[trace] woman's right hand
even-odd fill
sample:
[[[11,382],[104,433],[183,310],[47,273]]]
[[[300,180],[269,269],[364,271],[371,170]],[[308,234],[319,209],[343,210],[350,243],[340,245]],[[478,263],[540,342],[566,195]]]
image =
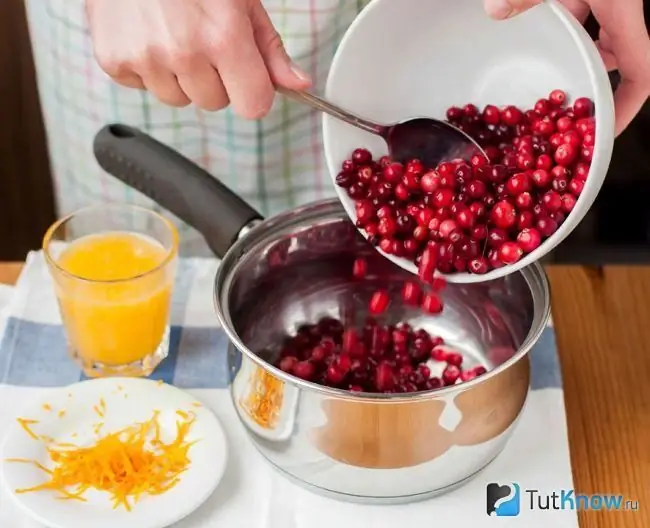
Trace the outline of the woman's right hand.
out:
[[[252,120],[265,116],[272,105],[276,86],[303,90],[311,85],[309,77],[296,66],[287,55],[280,37],[259,0],[85,0],[96,60],[103,70],[119,84],[130,87],[149,90],[163,103],[174,106],[185,106],[192,102],[205,110],[219,110],[231,104],[238,115]]]

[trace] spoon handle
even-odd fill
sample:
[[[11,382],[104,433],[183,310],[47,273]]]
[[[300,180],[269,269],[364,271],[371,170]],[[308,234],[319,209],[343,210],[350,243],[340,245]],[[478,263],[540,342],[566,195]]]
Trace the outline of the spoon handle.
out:
[[[313,94],[303,91],[299,91],[278,87],[276,91],[296,101],[307,105],[315,109],[330,115],[347,123],[363,130],[383,137],[387,128],[386,126],[364,119],[349,112],[333,104],[328,101]]]

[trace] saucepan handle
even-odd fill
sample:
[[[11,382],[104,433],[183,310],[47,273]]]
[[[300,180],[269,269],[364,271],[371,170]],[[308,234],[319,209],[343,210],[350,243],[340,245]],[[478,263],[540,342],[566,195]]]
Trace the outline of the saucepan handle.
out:
[[[94,141],[94,154],[100,166],[107,172],[150,198],[200,232],[213,252],[219,257],[223,257],[238,236],[242,229],[254,220],[263,218],[258,212],[214,177],[187,158],[138,129],[122,124],[112,124],[104,127],[97,134]]]

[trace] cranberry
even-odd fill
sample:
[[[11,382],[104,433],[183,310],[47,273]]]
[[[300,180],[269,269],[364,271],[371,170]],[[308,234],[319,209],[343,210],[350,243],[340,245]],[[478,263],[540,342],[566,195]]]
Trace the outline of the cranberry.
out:
[[[369,310],[371,314],[377,315],[385,312],[388,307],[390,303],[390,297],[388,293],[384,290],[379,290],[374,293],[371,298],[369,304]]]
[[[279,364],[279,368],[284,371],[288,373],[292,373],[294,368],[298,363],[298,359],[293,356],[286,356],[281,359]]]
[[[523,115],[521,111],[517,108],[513,106],[507,106],[501,113],[501,121],[505,124],[509,126],[514,126],[521,122]]]
[[[315,368],[314,364],[309,361],[302,361],[293,366],[292,374],[297,377],[306,380],[311,380],[315,373]]]
[[[555,212],[560,210],[562,206],[562,202],[561,195],[554,191],[549,191],[542,196],[542,201],[546,209],[550,212]]]
[[[522,230],[528,227],[533,227],[534,223],[535,216],[533,212],[529,211],[523,211],[518,215],[517,226],[517,230]]]
[[[551,184],[552,178],[551,174],[547,170],[539,169],[532,172],[531,177],[533,184],[537,187],[541,189],[547,188]]]
[[[516,223],[516,210],[510,202],[503,200],[495,205],[492,211],[491,221],[498,227],[505,229],[509,229]]]
[[[358,279],[362,279],[366,276],[368,269],[368,265],[367,261],[363,258],[357,258],[353,264],[353,274],[354,278]]]
[[[447,111],[446,116],[448,120],[452,122],[460,120],[463,116],[463,111],[461,108],[457,107],[450,107]]]
[[[443,309],[443,305],[441,300],[435,293],[429,292],[424,295],[421,306],[424,311],[428,313],[435,314],[441,313]]]
[[[418,275],[421,280],[425,282],[431,282],[437,265],[438,255],[434,248],[428,247],[422,252],[420,263],[418,267]]]
[[[556,89],[551,92],[549,96],[549,100],[553,106],[559,107],[563,106],[566,102],[567,98],[566,94],[563,90]]]
[[[352,160],[357,166],[366,164],[372,162],[372,156],[370,152],[366,149],[362,148],[357,148],[359,149],[354,150],[352,154]]]
[[[393,162],[383,168],[383,175],[386,182],[395,183],[399,182],[403,175],[403,165],[397,162]]]
[[[500,111],[497,106],[491,105],[487,105],[484,109],[482,114],[483,120],[486,124],[491,125],[498,125],[500,121]]]
[[[524,192],[520,194],[515,198],[515,205],[520,211],[524,210],[529,209],[533,206],[533,202],[534,200],[532,196],[529,192]]]
[[[568,142],[559,146],[556,151],[554,157],[555,161],[560,165],[566,167],[570,166],[577,159],[578,155],[578,149]]]
[[[513,264],[520,260],[523,255],[523,250],[517,243],[513,242],[505,242],[499,247],[498,252],[499,259],[505,264]]]
[[[556,128],[559,133],[563,133],[568,131],[574,128],[575,124],[571,118],[565,116],[560,118],[556,122]]]
[[[453,365],[457,367],[460,367],[463,361],[463,357],[460,353],[456,352],[449,352],[446,356],[445,360],[449,365]]]
[[[544,217],[540,217],[537,221],[536,227],[544,237],[550,237],[557,230],[558,226],[557,222],[550,218]]]
[[[435,206],[439,208],[446,207],[450,206],[453,202],[454,198],[454,192],[450,189],[444,188],[440,189],[433,194],[433,202]]]
[[[574,208],[577,202],[577,198],[572,194],[567,193],[562,195],[561,199],[562,201],[562,210],[567,213],[570,213]]]
[[[541,233],[537,229],[533,228],[525,228],[520,231],[517,237],[517,243],[521,250],[526,253],[530,253],[536,249],[541,245],[542,237]]]
[[[534,110],[536,114],[542,117],[546,116],[551,110],[551,105],[548,99],[541,99],[536,102],[534,106]]]
[[[524,192],[530,191],[532,187],[530,177],[525,173],[519,173],[512,176],[506,183],[506,189],[511,196],[516,196]]]
[[[403,287],[402,294],[402,298],[405,304],[415,306],[419,305],[421,301],[422,293],[420,286],[414,282],[406,282]]]
[[[472,180],[467,186],[467,194],[472,198],[477,199],[484,198],[487,193],[487,186],[483,181],[479,180]]]
[[[394,370],[387,361],[382,361],[377,365],[375,375],[375,381],[376,387],[379,392],[384,392],[392,390],[396,383],[396,378]]]
[[[442,374],[442,380],[445,386],[450,386],[455,384],[458,380],[460,376],[461,372],[458,366],[452,365],[448,365],[444,370]]]
[[[585,97],[581,97],[576,99],[573,106],[573,111],[576,117],[581,118],[588,117],[592,115],[593,111],[593,104],[591,100]]]
[[[585,182],[576,176],[575,178],[570,181],[568,185],[568,189],[574,196],[579,197],[582,192],[584,188]]]
[[[484,257],[480,257],[470,260],[468,267],[470,272],[476,274],[484,274],[488,272],[490,267],[489,261]]]

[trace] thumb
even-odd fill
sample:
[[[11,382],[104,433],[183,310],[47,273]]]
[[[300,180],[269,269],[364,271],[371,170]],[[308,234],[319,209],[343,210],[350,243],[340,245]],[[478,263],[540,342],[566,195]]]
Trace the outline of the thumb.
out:
[[[542,0],[484,0],[485,9],[488,15],[492,18],[499,20],[507,19],[542,3]]]
[[[257,45],[266,65],[272,81],[275,85],[296,90],[307,89],[311,84],[311,77],[296,65],[287,54],[280,36],[274,27],[265,9],[259,1],[254,1],[251,10],[250,17]]]

